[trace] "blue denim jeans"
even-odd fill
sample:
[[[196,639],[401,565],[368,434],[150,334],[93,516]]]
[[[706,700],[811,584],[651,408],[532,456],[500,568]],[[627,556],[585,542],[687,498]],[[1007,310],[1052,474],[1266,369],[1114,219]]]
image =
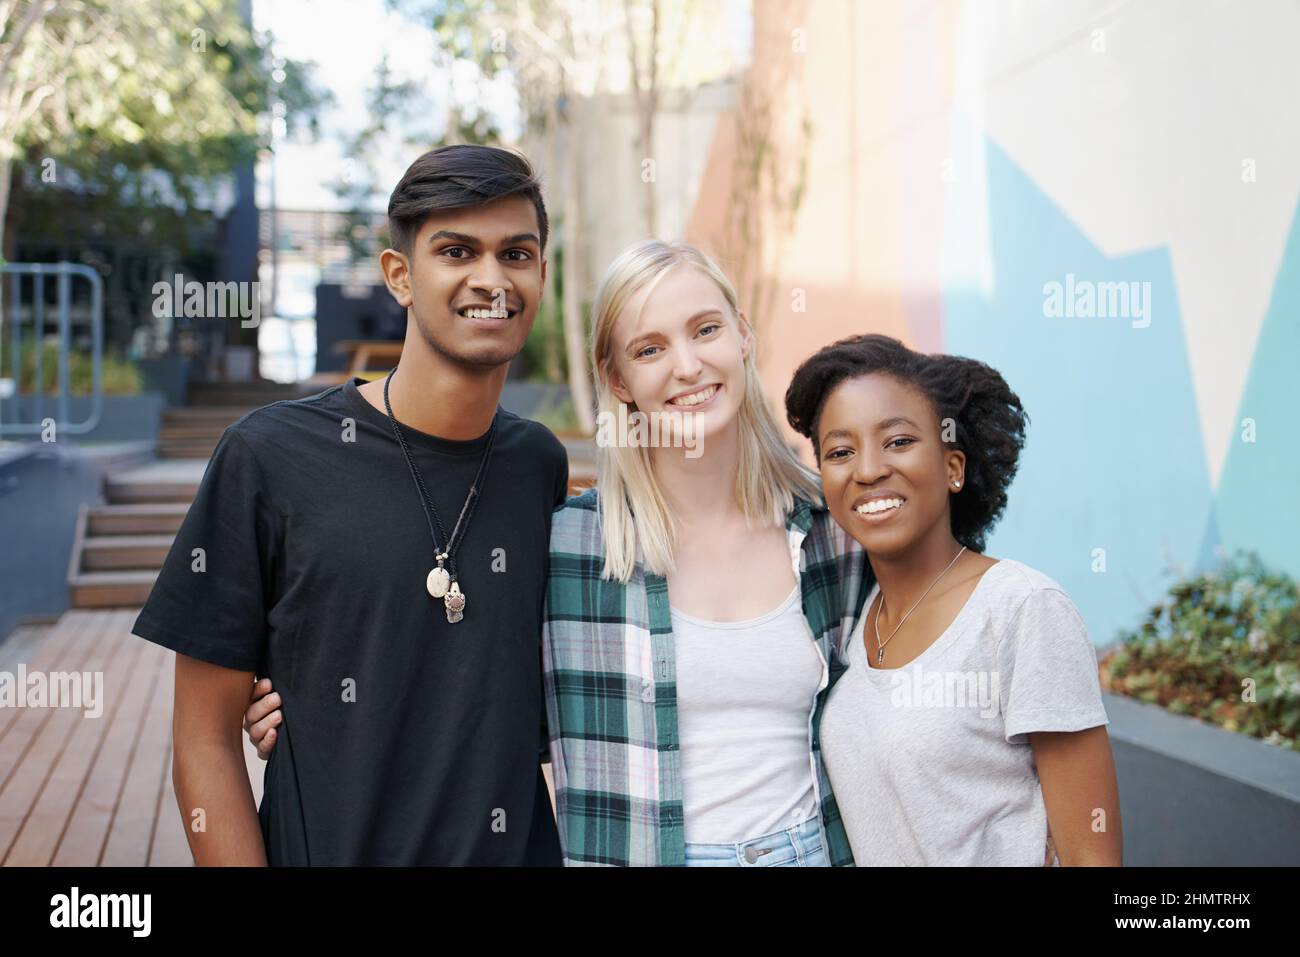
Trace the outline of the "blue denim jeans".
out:
[[[740,867],[771,867],[784,866],[823,867],[830,866],[819,816],[815,816],[803,822],[777,832],[742,842],[716,844],[686,843],[685,862],[687,866]]]

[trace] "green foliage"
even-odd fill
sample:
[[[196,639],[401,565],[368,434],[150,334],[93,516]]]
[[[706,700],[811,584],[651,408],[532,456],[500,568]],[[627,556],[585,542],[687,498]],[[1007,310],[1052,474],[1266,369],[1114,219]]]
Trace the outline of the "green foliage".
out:
[[[534,420],[544,425],[557,435],[575,435],[582,434],[580,425],[571,399],[566,397],[557,401],[553,400],[537,409],[532,416]]]
[[[43,43],[37,45],[45,66],[59,76],[63,95],[49,98],[22,128],[9,132],[31,162],[42,156],[58,158],[60,169],[76,170],[87,186],[123,181],[142,190],[160,190],[173,206],[188,207],[206,190],[210,178],[252,158],[259,147],[267,145],[267,126],[259,128],[258,117],[269,110],[273,76],[289,132],[297,125],[316,129],[318,108],[329,96],[313,87],[304,65],[274,58],[268,37],[254,36],[239,17],[238,6],[221,0],[87,0],[55,9],[41,25]],[[96,157],[128,160],[111,168],[96,164]]]
[[[1102,687],[1292,749],[1300,751],[1300,592],[1294,579],[1267,569],[1257,555],[1238,555],[1218,569],[1177,583],[1164,601],[1154,606],[1138,629],[1122,634],[1117,644],[1101,660]]]
[[[561,302],[557,296],[543,299],[538,308],[531,331],[525,343],[523,352],[527,381],[559,383],[567,382],[567,366]]]
[[[548,272],[553,287],[547,290],[538,308],[531,331],[525,343],[523,353],[526,380],[535,382],[568,383],[568,367],[563,318],[563,260],[565,252],[562,244],[552,239],[547,251]]]
[[[57,6],[27,37],[24,55],[32,57],[32,70],[0,80],[0,88],[39,107],[21,124],[0,116],[0,139],[16,150],[9,211],[17,247],[9,253],[18,261],[76,260],[95,267],[105,279],[105,325],[108,341],[124,347],[147,314],[151,284],[178,271],[200,279],[213,278],[220,226],[214,214],[232,175],[270,145],[271,113],[282,116],[286,136],[315,134],[329,93],[313,84],[309,65],[275,56],[271,37],[252,33],[240,18],[239,5],[223,0],[86,0]],[[57,94],[36,99],[48,85],[44,77],[58,77]]]
[[[141,374],[134,364],[125,359],[106,353],[102,358],[102,392],[107,395],[127,395],[140,393],[142,387]],[[93,388],[93,364],[91,352],[73,349],[69,355],[69,371],[70,395],[90,395]],[[59,348],[57,343],[46,342],[41,352],[41,391],[47,395],[57,395],[59,383]],[[36,394],[36,348],[33,342],[23,344],[20,357],[19,394]]]
[[[430,114],[430,104],[421,83],[397,78],[385,54],[375,69],[373,81],[366,91],[367,121],[363,128],[342,140],[344,155],[352,162],[345,177],[331,183],[330,187],[346,209],[336,238],[348,246],[353,260],[357,262],[373,261],[391,242],[386,225],[377,231],[373,228],[373,210],[385,208],[394,183],[379,181],[374,144],[400,132],[412,158],[426,150],[451,143],[495,144],[501,138],[493,118],[483,111],[471,111],[468,116],[458,109],[452,109],[447,128],[440,137],[421,126]]]
[[[486,25],[488,16],[496,14],[508,16],[518,13],[512,0],[497,3],[492,0],[394,0],[394,5],[412,20],[429,22],[442,45],[455,59],[475,62],[489,79],[509,66],[509,59],[505,51],[493,49],[492,37]],[[547,2],[541,2],[541,15],[553,14]]]

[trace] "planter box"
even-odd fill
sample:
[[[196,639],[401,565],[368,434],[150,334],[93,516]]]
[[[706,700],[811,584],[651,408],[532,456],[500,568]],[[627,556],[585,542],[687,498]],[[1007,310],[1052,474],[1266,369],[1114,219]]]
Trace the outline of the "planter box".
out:
[[[100,502],[101,473],[92,457],[66,443],[29,442],[0,448],[0,542],[6,543],[0,550],[0,642],[19,619],[34,616],[56,616],[68,608],[67,570],[80,505]]]
[[[500,402],[502,408],[524,418],[532,418],[544,409],[560,405],[569,401],[569,390],[567,385],[535,382],[507,381],[504,386]]]
[[[193,361],[191,357],[178,355],[166,355],[148,359],[139,359],[134,362],[140,371],[146,391],[162,393],[168,406],[184,405]]]
[[[77,434],[61,431],[57,434],[58,442],[87,443],[156,441],[166,398],[159,392],[144,392],[134,395],[103,395],[99,423],[89,432]],[[3,422],[38,423],[42,417],[58,418],[58,396],[44,396],[38,413],[37,396],[20,395],[4,404]],[[68,403],[68,422],[73,424],[86,421],[91,413],[92,400],[87,396],[71,396]],[[39,433],[7,436],[18,441],[39,440]]]
[[[1300,754],[1123,696],[1104,693],[1104,704],[1111,723],[1108,728],[1117,767],[1123,824],[1125,865],[1134,866],[1294,866],[1300,864]]]

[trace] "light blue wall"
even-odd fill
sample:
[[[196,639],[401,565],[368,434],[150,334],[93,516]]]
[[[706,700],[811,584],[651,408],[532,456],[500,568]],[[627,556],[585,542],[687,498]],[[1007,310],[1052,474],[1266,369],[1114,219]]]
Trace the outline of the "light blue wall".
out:
[[[1292,221],[1292,227],[1236,417],[1237,428],[1229,447],[1215,502],[1215,525],[1207,529],[1207,540],[1219,536],[1228,550],[1247,549],[1257,550],[1265,561],[1300,578],[1300,423],[1297,419],[1297,396],[1300,392],[1300,213]],[[1254,419],[1255,442],[1246,442],[1241,423],[1247,418]]]
[[[1024,561],[1056,579],[1080,606],[1095,643],[1108,644],[1120,629],[1133,626],[1169,586],[1174,569],[1192,570],[1213,555],[1215,502],[1193,390],[1176,288],[1165,248],[1111,259],[1098,250],[1004,152],[989,141],[986,145],[989,233],[993,280],[988,297],[964,283],[944,279],[944,351],[978,358],[999,369],[1023,401],[1031,419],[1021,470],[1011,490],[1007,514],[989,541],[989,554]],[[1288,410],[1287,387],[1296,375],[1296,244],[1294,240],[1281,275],[1289,276],[1286,295],[1279,296],[1259,348],[1292,357],[1289,363],[1257,361],[1242,404],[1257,408],[1269,431],[1291,428],[1292,441],[1271,441],[1267,455],[1253,455],[1261,446],[1233,453],[1223,488],[1232,501],[1219,503],[1219,526],[1229,546],[1254,546],[1300,573],[1297,549],[1287,552],[1280,539],[1294,540],[1297,510],[1278,524],[1263,503],[1282,500],[1284,487],[1296,492],[1299,455],[1294,422],[1278,421]],[[1050,318],[1044,315],[1044,283],[1064,281],[1070,272],[1079,280],[1151,283],[1151,325],[1136,329],[1129,318]],[[1105,572],[1093,571],[1094,549],[1105,549]]]

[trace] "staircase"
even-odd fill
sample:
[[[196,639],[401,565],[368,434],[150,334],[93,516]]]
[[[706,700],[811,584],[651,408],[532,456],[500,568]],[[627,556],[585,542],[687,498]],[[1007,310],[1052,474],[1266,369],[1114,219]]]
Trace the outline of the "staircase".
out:
[[[301,387],[270,382],[249,382],[245,383],[197,383],[189,387],[186,406],[165,410],[159,437],[158,456],[163,459],[208,459],[225,428],[251,410],[279,400],[299,397],[306,394]]]
[[[188,507],[188,502],[169,502],[117,504],[81,507],[68,578],[71,606],[78,609],[138,606],[143,605]]]
[[[226,427],[257,407],[303,394],[299,387],[260,383],[214,383],[191,386],[187,405],[166,410],[159,438],[158,460],[109,475],[103,483],[106,504],[81,508],[68,573],[70,598],[73,608],[139,607],[145,602],[175,536],[198,489],[207,462]]]
[[[158,460],[109,475],[104,482],[105,505],[82,506],[67,574],[72,607],[82,609],[143,606],[201,481],[207,462],[226,427],[252,410],[278,400],[304,395],[299,387],[265,383],[215,383],[190,387],[187,406],[166,409],[159,439]],[[590,439],[564,439],[570,462],[569,494],[576,494],[595,482],[595,446]]]
[[[163,459],[178,459],[209,458],[226,427],[256,406],[187,406],[165,409],[158,441],[158,456]]]

